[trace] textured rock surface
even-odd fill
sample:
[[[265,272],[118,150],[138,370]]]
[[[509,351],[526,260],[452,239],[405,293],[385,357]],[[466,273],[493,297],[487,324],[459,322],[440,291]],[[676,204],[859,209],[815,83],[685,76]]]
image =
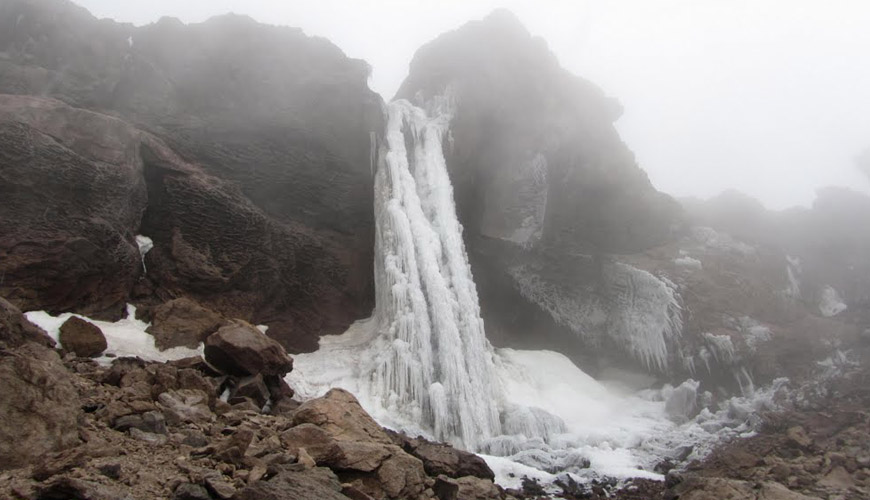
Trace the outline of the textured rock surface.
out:
[[[78,420],[81,413],[78,394],[56,352],[34,344],[29,344],[15,350],[0,352],[0,385],[3,389],[0,393],[0,468],[4,469],[22,466],[39,458],[49,452],[70,447],[79,443]]]
[[[68,1],[1,0],[0,5],[0,93],[15,95],[0,97],[0,235],[1,294],[25,310],[75,311],[117,320],[129,298],[148,306],[186,295],[219,313],[270,326],[270,334],[292,350],[313,350],[319,334],[338,333],[371,311],[373,246],[371,144],[381,125],[380,99],[367,88],[368,66],[362,61],[350,59],[325,39],[307,37],[298,29],[261,25],[246,17],[225,16],[189,26],[168,18],[142,28],[98,19]],[[141,233],[153,238],[145,279],[133,236]],[[140,129],[157,138],[143,145]]]
[[[221,328],[206,339],[204,352],[206,360],[214,366],[225,373],[237,376],[247,376],[259,374],[283,376],[292,370],[293,362],[281,345],[250,325],[241,322],[237,322]]]
[[[146,331],[155,337],[155,344],[160,349],[165,349],[182,346],[195,348],[209,336],[229,322],[215,312],[201,306],[191,299],[185,298],[180,298],[169,301],[154,308],[152,312],[151,324]]]
[[[105,337],[102,331],[94,324],[75,316],[71,317],[61,325],[59,333],[59,339],[62,347],[66,350],[82,357],[96,357],[105,351],[108,345]]]
[[[17,347],[27,342],[34,342],[47,347],[53,347],[55,344],[54,340],[49,337],[46,332],[26,319],[19,309],[9,302],[0,297],[0,347],[4,347],[8,348]]]

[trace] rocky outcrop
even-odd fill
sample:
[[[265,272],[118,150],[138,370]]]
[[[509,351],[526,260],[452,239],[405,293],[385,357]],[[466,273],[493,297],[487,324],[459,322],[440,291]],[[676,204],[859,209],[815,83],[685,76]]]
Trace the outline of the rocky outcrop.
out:
[[[74,353],[78,356],[85,357],[96,357],[103,353],[108,346],[106,338],[100,328],[95,325],[76,316],[72,316],[61,325],[59,332],[59,340],[64,350]]]
[[[182,346],[195,348],[228,322],[225,318],[187,298],[177,298],[155,307],[151,313],[151,323],[146,331],[155,337],[155,345],[160,349],[165,349]]]
[[[382,120],[379,97],[367,88],[368,66],[350,58],[324,39],[306,37],[299,29],[260,25],[242,16],[225,16],[191,26],[168,18],[143,28],[99,20],[67,1],[0,1],[0,93],[14,94],[0,98],[0,195],[4,200],[0,215],[0,266],[0,293],[25,310],[73,311],[104,319],[119,319],[128,300],[150,307],[186,296],[221,314],[271,326],[269,332],[291,350],[313,350],[320,334],[339,332],[371,311],[373,246],[371,147]],[[138,233],[148,235],[155,243],[145,260],[146,276],[134,238]]]
[[[48,347],[54,347],[55,341],[43,330],[29,321],[26,318],[19,309],[1,297],[0,298],[0,348],[11,348],[20,346],[28,342],[33,342]]]
[[[0,351],[0,385],[3,389],[0,393],[0,468],[7,469],[18,467],[36,461],[49,452],[71,447],[79,443],[78,425],[81,412],[78,393],[56,352],[31,342],[17,349]]]

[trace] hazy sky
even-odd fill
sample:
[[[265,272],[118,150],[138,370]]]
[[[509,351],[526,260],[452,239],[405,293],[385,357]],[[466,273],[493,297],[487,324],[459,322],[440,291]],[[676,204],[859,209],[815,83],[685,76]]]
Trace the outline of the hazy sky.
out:
[[[731,187],[760,198],[771,209],[810,203],[817,187],[836,183],[870,193],[870,180],[856,169],[855,158],[870,145],[870,1],[862,0],[401,0],[77,0],[95,15],[143,25],[168,15],[193,23],[224,12],[243,13],[265,23],[303,27],[305,33],[327,37],[351,56],[367,60],[374,68],[371,87],[389,100],[398,87],[416,48],[443,32],[482,17],[499,6],[514,11],[533,34],[544,37],[565,67],[597,84],[624,104],[625,113],[616,126],[657,188],[674,195],[710,196]]]

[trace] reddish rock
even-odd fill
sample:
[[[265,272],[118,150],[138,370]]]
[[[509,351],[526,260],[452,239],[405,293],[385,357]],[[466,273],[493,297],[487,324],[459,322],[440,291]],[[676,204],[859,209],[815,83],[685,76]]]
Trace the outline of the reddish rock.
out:
[[[346,390],[335,388],[322,397],[310,400],[301,405],[293,415],[293,425],[309,423],[320,427],[337,440],[364,441],[386,444],[394,444],[386,433],[361,406],[356,398]]]
[[[55,343],[53,339],[48,336],[46,332],[26,319],[19,309],[9,302],[0,297],[0,347],[4,346],[8,348],[17,347],[27,342],[34,342],[49,347],[54,347]]]
[[[200,305],[189,298],[179,298],[167,302],[158,306],[153,309],[151,324],[146,331],[155,337],[155,345],[162,350],[174,347],[184,347],[195,348],[210,335],[229,322],[217,313]]]
[[[66,369],[55,351],[31,343],[11,351],[6,351],[0,358],[0,445],[0,469],[19,467],[38,459],[48,452],[67,448],[78,443],[78,419],[81,414],[78,394],[71,381],[71,374]]]
[[[72,352],[81,357],[97,357],[105,351],[108,345],[105,337],[100,328],[95,325],[76,316],[72,316],[60,326],[59,340],[62,346],[65,350]]]
[[[230,325],[223,327],[206,339],[204,352],[206,361],[216,368],[227,374],[243,377],[257,374],[282,376],[292,371],[293,361],[281,345],[252,326],[242,322],[236,322]]]

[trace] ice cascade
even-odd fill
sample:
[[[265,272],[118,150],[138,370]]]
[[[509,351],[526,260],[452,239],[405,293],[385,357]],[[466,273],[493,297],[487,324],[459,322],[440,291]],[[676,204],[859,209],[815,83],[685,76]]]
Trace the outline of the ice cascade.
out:
[[[447,133],[451,115],[449,98],[432,100],[429,114],[404,99],[388,104],[387,151],[382,156],[375,178],[376,252],[375,272],[376,304],[375,316],[382,339],[387,341],[386,349],[380,352],[372,379],[373,393],[384,400],[418,408],[438,439],[458,440],[473,448],[477,441],[499,433],[499,420],[493,371],[492,350],[485,337],[476,288],[471,272],[453,199],[453,191],[442,150],[442,140]]]

